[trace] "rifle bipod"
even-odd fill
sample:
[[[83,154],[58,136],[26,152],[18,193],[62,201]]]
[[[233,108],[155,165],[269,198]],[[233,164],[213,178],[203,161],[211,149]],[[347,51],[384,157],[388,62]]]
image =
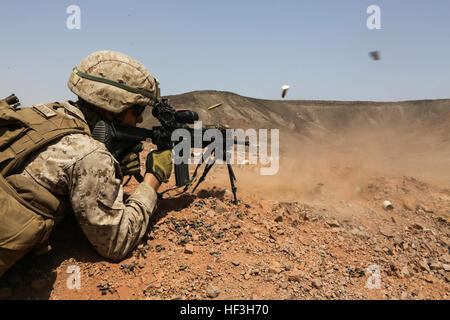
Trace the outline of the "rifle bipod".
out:
[[[237,189],[235,185],[235,181],[237,180],[233,170],[230,164],[226,161],[228,153],[229,152],[225,152],[224,155],[225,160],[227,164],[227,167],[230,180],[231,187],[234,199],[233,203],[236,205],[238,204],[237,196],[236,193]],[[208,161],[203,171],[202,175],[192,191],[193,193],[199,185],[204,181],[206,176],[216,161],[216,158],[211,158],[211,155],[209,159],[213,159],[208,163]],[[195,170],[195,173],[201,164],[201,161],[197,166]]]
[[[173,195],[169,195],[166,199],[169,199],[177,197],[185,193],[191,187],[195,184],[195,187],[188,193],[193,193],[201,183],[205,180],[206,176],[216,161],[216,157],[212,158],[212,153],[215,157],[215,151],[213,149],[209,158],[205,161],[200,161],[197,165],[191,178],[187,184],[185,185],[183,190]],[[231,187],[234,199],[233,204],[237,205],[238,203],[236,192],[237,190],[235,183],[237,180],[231,165],[227,161],[227,167],[230,180]],[[171,192],[182,187],[173,187],[162,192],[158,193],[158,197],[162,198],[164,194],[168,194]],[[204,163],[206,163],[203,171],[201,176],[197,178],[198,171],[200,167]],[[229,153],[224,151],[224,158],[227,159]],[[202,158],[206,152],[202,154]]]

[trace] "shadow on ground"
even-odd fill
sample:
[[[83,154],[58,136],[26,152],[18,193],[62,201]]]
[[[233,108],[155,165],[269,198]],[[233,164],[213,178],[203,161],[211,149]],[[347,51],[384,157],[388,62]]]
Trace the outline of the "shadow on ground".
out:
[[[92,263],[106,260],[95,251],[95,250],[84,235],[73,214],[68,214],[55,228],[50,238],[50,243],[52,247],[51,251],[37,257],[34,251],[30,252],[8,271],[5,274],[0,280],[0,288],[11,288],[13,294],[6,299],[31,300],[49,300],[57,275],[56,269],[60,266],[63,261],[70,259],[81,262],[88,262]]]

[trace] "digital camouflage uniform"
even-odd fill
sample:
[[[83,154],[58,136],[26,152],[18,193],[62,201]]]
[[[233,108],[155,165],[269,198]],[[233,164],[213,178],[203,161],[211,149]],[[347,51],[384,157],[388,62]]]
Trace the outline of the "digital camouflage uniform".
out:
[[[121,121],[124,112],[136,106],[153,108],[159,98],[158,82],[144,66],[129,56],[114,51],[98,51],[89,55],[72,71],[68,83],[69,89],[78,96],[80,104],[76,106],[68,102],[62,104],[37,105],[25,110],[17,110],[0,100],[1,147],[0,202],[2,209],[0,213],[0,277],[25,254],[34,248],[40,251],[45,244],[55,224],[64,215],[66,205],[71,207],[85,235],[101,255],[114,260],[121,260],[135,247],[146,231],[150,217],[156,206],[157,197],[155,189],[145,183],[141,183],[133,194],[124,203],[121,168],[119,164],[104,144],[90,136],[97,117],[107,110],[116,121]],[[167,166],[171,169],[170,153],[166,153]]]
[[[84,134],[70,134],[62,138],[57,142],[50,145],[36,156],[24,168],[21,174],[30,177],[54,194],[68,198],[77,220],[87,238],[102,256],[115,260],[120,260],[138,243],[145,233],[149,220],[156,206],[157,198],[155,190],[145,183],[141,183],[133,194],[124,203],[122,180],[119,164],[103,144]],[[80,110],[66,102],[59,112],[64,112],[71,117],[77,117],[84,121],[84,117]]]

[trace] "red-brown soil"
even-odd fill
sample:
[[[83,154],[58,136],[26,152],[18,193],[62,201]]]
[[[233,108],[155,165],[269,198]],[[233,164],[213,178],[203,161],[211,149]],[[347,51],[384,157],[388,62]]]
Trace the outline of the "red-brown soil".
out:
[[[449,299],[450,263],[449,246],[450,180],[448,127],[435,121],[433,127],[425,126],[431,115],[405,123],[421,123],[412,131],[405,124],[397,128],[390,125],[366,128],[360,122],[316,139],[307,138],[296,130],[280,133],[280,170],[276,176],[260,176],[259,165],[233,165],[237,178],[239,205],[233,205],[226,166],[218,164],[213,167],[206,180],[193,195],[187,194],[175,199],[161,199],[145,238],[124,262],[114,263],[98,255],[86,239],[70,214],[56,229],[51,239],[53,250],[48,254],[37,257],[28,256],[21,261],[0,280],[0,294],[7,299],[276,299]],[[71,275],[65,272],[74,264],[80,268],[81,289],[68,289],[67,282]],[[367,269],[372,266],[379,271],[379,288],[373,287],[375,276]],[[385,199],[392,203],[394,209],[388,210],[382,206]],[[125,189],[130,192],[137,186],[134,180]],[[323,132],[334,129],[322,122]],[[142,159],[151,148],[147,143]],[[173,179],[159,191],[175,183]]]

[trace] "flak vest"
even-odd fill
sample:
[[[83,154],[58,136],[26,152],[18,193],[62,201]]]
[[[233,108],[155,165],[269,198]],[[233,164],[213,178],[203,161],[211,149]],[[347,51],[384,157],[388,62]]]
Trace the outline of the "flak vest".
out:
[[[91,135],[88,125],[81,120],[64,114],[55,110],[65,105],[57,103],[35,105],[30,108],[15,109],[0,99],[0,277],[21,258],[34,248],[38,248],[46,243],[55,224],[62,219],[67,208],[66,201],[50,192],[31,178],[26,177],[18,173],[32,156],[50,144],[66,135],[78,133]]]

